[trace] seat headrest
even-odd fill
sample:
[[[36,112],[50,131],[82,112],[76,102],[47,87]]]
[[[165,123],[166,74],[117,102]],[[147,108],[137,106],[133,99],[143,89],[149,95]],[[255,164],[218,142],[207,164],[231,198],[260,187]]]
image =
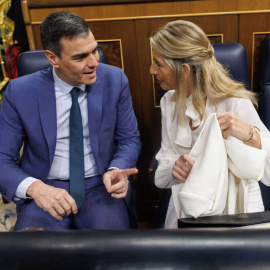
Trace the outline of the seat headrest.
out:
[[[241,44],[237,43],[219,43],[217,44],[213,44],[214,52],[214,56],[216,57],[217,61],[221,63],[224,67],[228,69],[231,76],[234,80],[244,83],[246,89],[250,90],[250,84],[248,71],[248,67],[246,53],[245,49]]]
[[[18,73],[18,77],[36,72],[36,71],[48,68],[51,65],[46,56],[44,50],[35,50],[33,51],[28,51],[24,52],[19,55],[17,65]]]

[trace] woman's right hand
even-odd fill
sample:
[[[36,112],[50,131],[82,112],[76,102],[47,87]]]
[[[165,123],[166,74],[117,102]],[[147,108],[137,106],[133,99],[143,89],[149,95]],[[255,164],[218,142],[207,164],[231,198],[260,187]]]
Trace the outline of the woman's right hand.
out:
[[[173,165],[172,175],[174,179],[179,181],[185,183],[186,180],[193,166],[194,162],[187,153],[186,155],[181,155],[178,160],[176,160],[174,167]]]

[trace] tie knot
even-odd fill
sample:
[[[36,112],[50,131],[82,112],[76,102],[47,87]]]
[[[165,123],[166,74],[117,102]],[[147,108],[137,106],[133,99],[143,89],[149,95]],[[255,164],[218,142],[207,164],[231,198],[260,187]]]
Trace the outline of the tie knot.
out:
[[[78,99],[79,94],[80,90],[81,89],[77,87],[73,87],[71,91],[71,95],[73,100],[76,99]]]

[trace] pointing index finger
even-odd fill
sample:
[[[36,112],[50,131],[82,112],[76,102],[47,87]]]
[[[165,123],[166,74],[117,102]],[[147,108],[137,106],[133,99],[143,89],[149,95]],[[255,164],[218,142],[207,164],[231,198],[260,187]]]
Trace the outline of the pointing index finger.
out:
[[[138,169],[134,168],[128,168],[130,169],[126,169],[124,170],[127,176],[131,175],[136,174],[138,173]]]

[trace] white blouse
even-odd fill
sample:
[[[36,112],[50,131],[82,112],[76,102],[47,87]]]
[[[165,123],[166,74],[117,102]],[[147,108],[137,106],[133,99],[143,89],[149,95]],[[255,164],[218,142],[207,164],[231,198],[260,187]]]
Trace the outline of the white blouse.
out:
[[[182,126],[176,124],[176,117],[173,121],[173,117],[175,102],[171,99],[175,90],[172,90],[167,92],[161,100],[162,122],[162,139],[161,148],[156,157],[159,164],[155,176],[155,183],[160,188],[170,188],[180,182],[172,177],[172,170],[176,160],[178,159],[180,155],[189,154],[197,139],[205,123],[205,120],[200,121],[199,116],[193,106],[190,98],[187,99],[186,104],[187,109],[186,109],[184,125],[183,123]],[[214,105],[207,101],[206,108],[206,118],[212,113],[233,111],[235,113],[244,121],[259,128],[260,130],[262,149],[267,152],[265,171],[261,181],[267,185],[270,185],[270,168],[269,164],[270,160],[270,133],[261,121],[254,107],[249,99],[229,98],[219,103],[216,107]],[[250,181],[252,188],[248,189],[253,193],[247,195],[252,197],[251,201],[261,200],[261,196],[259,187],[257,181]],[[171,220],[175,224],[177,217],[174,207],[173,200],[171,199],[167,214],[166,221]],[[190,118],[192,121],[192,126],[198,126],[197,130],[192,131],[189,126]],[[165,228],[173,228],[172,223],[169,224],[165,222]]]

